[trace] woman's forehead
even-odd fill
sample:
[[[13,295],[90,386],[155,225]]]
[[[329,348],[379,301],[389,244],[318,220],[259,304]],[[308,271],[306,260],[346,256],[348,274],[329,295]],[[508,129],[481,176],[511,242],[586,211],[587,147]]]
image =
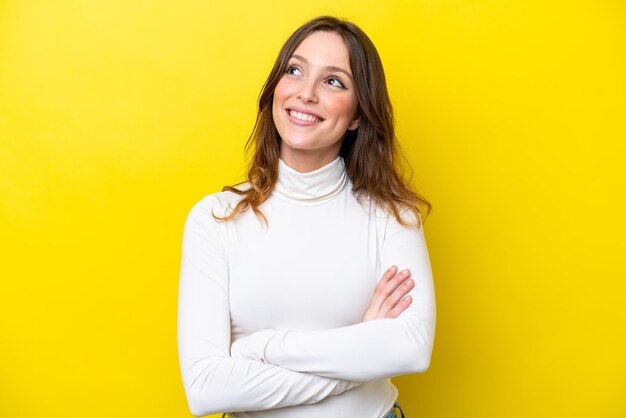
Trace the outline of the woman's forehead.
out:
[[[317,31],[312,33],[303,40],[293,52],[291,56],[310,65],[324,67],[338,67],[350,72],[350,63],[349,52],[346,43],[338,33],[329,31]]]

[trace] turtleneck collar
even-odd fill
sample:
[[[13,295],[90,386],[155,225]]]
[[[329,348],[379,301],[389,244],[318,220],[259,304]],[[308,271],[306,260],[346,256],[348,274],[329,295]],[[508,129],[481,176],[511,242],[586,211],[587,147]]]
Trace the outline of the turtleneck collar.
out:
[[[319,204],[330,200],[336,196],[342,191],[348,180],[343,157],[339,156],[335,160],[316,170],[305,173],[301,173],[290,167],[281,159],[279,159],[279,170],[277,182],[275,188],[275,192],[278,197],[299,204],[306,205]]]

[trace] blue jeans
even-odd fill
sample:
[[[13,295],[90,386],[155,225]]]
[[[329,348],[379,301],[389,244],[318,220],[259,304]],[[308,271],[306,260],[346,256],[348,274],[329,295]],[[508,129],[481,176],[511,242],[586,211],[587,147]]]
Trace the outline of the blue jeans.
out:
[[[396,408],[398,408],[400,412],[400,418],[405,418],[404,412],[403,411],[399,403],[395,402],[393,408],[382,418],[399,418],[395,411]]]
[[[404,412],[403,411],[399,403],[396,402],[392,408],[383,418],[405,418]],[[397,407],[400,411],[400,417],[394,412]],[[225,412],[222,416],[222,418],[225,418],[227,414]]]

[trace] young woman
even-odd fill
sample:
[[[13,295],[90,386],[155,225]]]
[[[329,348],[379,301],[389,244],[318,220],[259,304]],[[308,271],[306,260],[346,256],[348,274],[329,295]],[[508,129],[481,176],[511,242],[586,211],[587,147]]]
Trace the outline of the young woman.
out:
[[[381,61],[371,41],[356,25],[330,17],[319,17],[298,28],[283,47],[260,95],[258,119],[248,144],[254,150],[245,184],[205,197],[192,208],[185,224],[178,308],[178,338],[181,373],[190,410],[196,416],[227,411],[231,417],[278,418],[309,418],[332,417],[367,418],[396,417],[394,406],[398,393],[389,379],[394,376],[425,371],[429,366],[435,331],[435,298],[429,258],[423,234],[421,206],[431,206],[407,186],[398,172],[392,112]]]

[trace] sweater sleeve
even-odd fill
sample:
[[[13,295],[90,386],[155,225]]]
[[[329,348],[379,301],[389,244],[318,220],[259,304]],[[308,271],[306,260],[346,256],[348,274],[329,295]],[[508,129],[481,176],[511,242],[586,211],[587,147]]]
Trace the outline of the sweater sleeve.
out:
[[[400,270],[409,269],[416,286],[409,292],[413,299],[411,305],[396,318],[385,318],[332,329],[305,331],[293,329],[283,330],[262,330],[235,342],[232,348],[233,357],[259,361],[280,366],[295,371],[312,373],[323,377],[364,381],[392,377],[404,374],[422,372],[428,370],[434,340],[436,310],[434,288],[430,263],[422,227],[404,227],[391,215],[388,220],[380,260],[383,271],[395,264]],[[405,220],[414,221],[414,217],[405,213]]]
[[[180,369],[189,408],[193,415],[198,416],[227,411],[232,412],[270,409],[318,402],[329,396],[340,394],[360,383],[322,377],[310,373],[294,371],[248,359],[235,359],[230,356],[231,339],[228,294],[228,271],[227,260],[216,230],[217,223],[212,219],[211,208],[199,203],[190,212],[185,223],[178,300],[178,348]]]

